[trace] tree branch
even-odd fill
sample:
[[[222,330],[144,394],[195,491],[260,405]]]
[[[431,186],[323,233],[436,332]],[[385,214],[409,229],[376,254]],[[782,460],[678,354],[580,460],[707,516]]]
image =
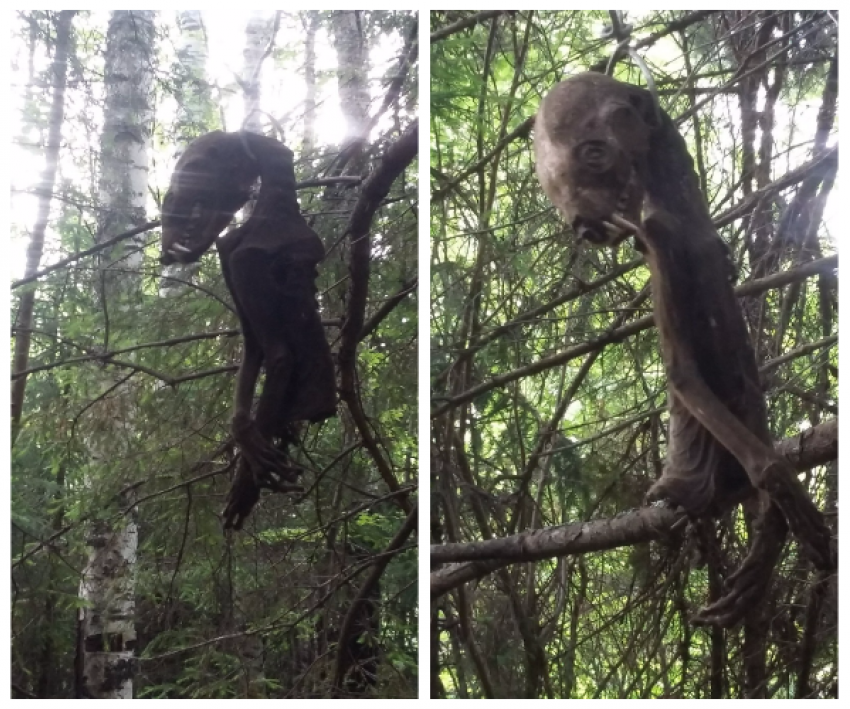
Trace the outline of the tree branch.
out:
[[[70,255],[43,269],[24,278],[12,282],[11,289],[14,290],[38,279],[69,264],[113,246],[125,240],[161,226],[161,220],[153,220],[101,242],[90,248]],[[355,186],[362,182],[362,178],[358,176],[338,176],[336,177],[311,179],[296,184],[296,190],[339,183]]]
[[[651,506],[621,514],[611,519],[593,520],[560,526],[531,530],[506,537],[482,541],[430,546],[431,563],[459,562],[431,573],[431,600],[462,584],[482,577],[511,564],[612,549],[662,539],[682,516],[674,510],[660,506]],[[837,459],[838,449],[838,419],[836,418],[776,443],[775,449],[789,461],[796,471],[800,472]]]
[[[654,325],[654,315],[647,315],[597,338],[497,376],[471,388],[447,400],[432,413],[432,417],[437,417],[454,407],[472,400],[483,393],[521,378],[535,374],[560,365],[613,343],[620,342]],[[798,268],[773,274],[769,276],[742,284],[734,290],[738,297],[755,295],[790,283],[799,281],[819,273],[830,272],[837,267],[837,256],[830,256],[806,264]]]
[[[387,299],[383,304],[364,324],[357,339],[361,341],[374,331],[387,316],[411,293],[415,292],[418,282],[418,277],[414,277],[403,282],[401,288],[394,294]]]
[[[414,121],[394,144],[388,148],[379,166],[364,182],[361,194],[352,211],[346,231],[350,241],[348,307],[341,330],[338,360],[340,375],[340,396],[347,406],[366,447],[374,461],[381,476],[391,492],[396,492],[401,488],[389,464],[380,449],[361,406],[356,390],[356,349],[360,334],[364,330],[365,308],[368,294],[371,248],[369,233],[374,215],[388,194],[391,186],[416,157],[418,146],[418,121]],[[411,510],[409,496],[402,495],[397,498],[398,505],[408,514]]]
[[[416,529],[418,517],[418,504],[409,512],[407,517],[393,538],[373,566],[372,570],[364,582],[357,596],[352,603],[344,619],[339,633],[334,688],[335,693],[340,693],[345,674],[350,666],[347,654],[348,641],[356,618],[361,606],[369,599],[389,563],[401,549],[410,536]]]
[[[453,34],[500,15],[513,11],[498,10],[493,11],[482,11],[444,27],[431,33],[430,40],[432,44],[441,40]]]

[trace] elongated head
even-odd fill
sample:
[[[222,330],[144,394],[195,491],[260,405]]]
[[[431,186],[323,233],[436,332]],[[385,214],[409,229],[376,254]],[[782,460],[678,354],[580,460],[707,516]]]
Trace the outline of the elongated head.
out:
[[[578,75],[556,85],[544,99],[536,117],[534,136],[537,174],[544,191],[574,230],[578,238],[600,246],[617,244],[632,233],[627,224],[640,224],[645,187],[646,162],[651,132],[658,122],[652,96],[644,89],[620,82],[602,74],[590,72]]]
[[[227,133],[216,131],[195,139],[187,148],[178,161],[162,205],[162,252],[160,260],[162,264],[189,263],[198,260],[249,198],[251,186],[259,174],[259,168],[241,133]]]

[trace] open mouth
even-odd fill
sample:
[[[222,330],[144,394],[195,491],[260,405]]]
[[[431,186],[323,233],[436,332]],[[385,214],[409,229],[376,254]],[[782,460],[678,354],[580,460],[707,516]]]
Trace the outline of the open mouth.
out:
[[[199,205],[195,204],[186,226],[182,231],[183,233],[181,238],[173,243],[164,251],[160,260],[165,265],[176,262],[187,263],[192,261],[196,258],[193,250],[190,245],[198,241],[197,236],[201,230],[201,209]]]
[[[173,244],[168,253],[175,258],[179,258],[180,254],[191,254],[192,252],[190,248],[179,242]]]
[[[186,245],[189,240],[188,236],[178,242],[173,243],[167,250],[163,252],[160,258],[160,263],[164,265],[169,265],[176,262],[183,263],[189,263],[195,260],[193,250]]]
[[[637,188],[635,172],[633,170],[629,179],[619,195],[614,209],[607,218],[599,219],[587,218],[579,216],[572,223],[577,237],[597,245],[615,245],[628,237],[639,233],[640,229],[634,222],[626,218],[625,214],[632,203],[633,192]]]

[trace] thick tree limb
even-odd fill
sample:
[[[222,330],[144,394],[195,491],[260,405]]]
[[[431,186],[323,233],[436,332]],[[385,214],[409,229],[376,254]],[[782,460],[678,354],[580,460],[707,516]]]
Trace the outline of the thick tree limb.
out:
[[[604,551],[663,538],[680,516],[677,512],[666,507],[651,506],[624,513],[614,518],[532,530],[507,537],[478,542],[438,545],[431,546],[431,563],[459,562],[433,572],[431,576],[431,595],[433,599],[464,583],[487,575],[510,564],[595,551]],[[837,459],[838,441],[838,419],[832,419],[798,435],[782,440],[774,448],[799,472]]]
[[[431,546],[431,563],[438,563],[457,560],[466,561],[431,572],[431,596],[432,600],[463,583],[482,577],[498,569],[514,563],[536,561],[553,557],[607,550],[660,539],[680,517],[679,513],[667,507],[656,506],[639,509],[608,519],[532,530],[507,537],[478,542]]]
[[[393,183],[411,163],[417,154],[418,144],[418,121],[414,121],[386,152],[380,165],[364,183],[361,195],[354,207],[346,231],[350,241],[348,306],[341,332],[341,343],[337,358],[340,372],[340,397],[347,405],[367,449],[374,460],[379,473],[391,492],[399,491],[400,486],[377,442],[360,404],[355,385],[356,349],[360,334],[364,330],[365,308],[368,294],[371,246],[369,233],[374,215],[387,195]],[[404,495],[396,498],[401,508],[409,514],[411,509],[409,498]]]
[[[838,418],[833,418],[806,430],[797,435],[779,441],[774,444],[775,450],[787,460],[798,473],[838,459]]]
[[[394,181],[409,165],[416,155],[418,146],[418,122],[414,121],[394,145],[387,150],[378,169],[370,175],[363,186],[362,193],[353,210],[346,231],[351,244],[349,259],[350,279],[348,297],[348,308],[342,328],[339,361],[341,369],[352,369],[354,364],[357,337],[363,328],[366,302],[368,291],[371,243],[369,233],[374,215],[387,195]]]

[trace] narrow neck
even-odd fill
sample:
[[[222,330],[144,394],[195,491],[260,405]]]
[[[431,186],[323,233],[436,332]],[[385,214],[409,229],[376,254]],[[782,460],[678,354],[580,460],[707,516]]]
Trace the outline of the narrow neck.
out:
[[[261,185],[260,193],[251,215],[251,219],[274,220],[292,220],[301,218],[300,208],[295,196],[294,185],[285,185],[265,180]]]
[[[648,156],[647,194],[648,208],[655,210],[661,210],[677,217],[680,223],[695,234],[717,235],[688,150],[685,142],[668,115],[663,113],[661,127],[653,131],[651,148]]]

